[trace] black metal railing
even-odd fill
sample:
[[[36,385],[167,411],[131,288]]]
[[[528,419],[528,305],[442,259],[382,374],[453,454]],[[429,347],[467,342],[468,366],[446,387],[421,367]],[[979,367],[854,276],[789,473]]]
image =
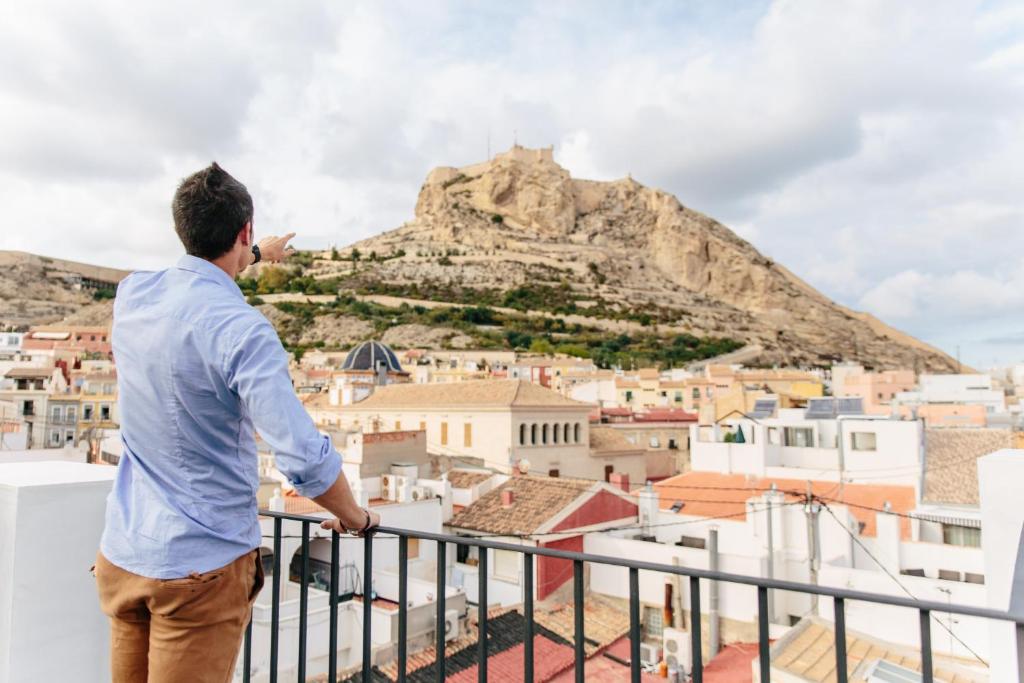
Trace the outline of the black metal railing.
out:
[[[483,550],[503,550],[534,556],[570,560],[573,564],[575,681],[585,681],[584,584],[585,563],[625,567],[629,573],[629,625],[631,682],[641,681],[639,570],[689,577],[690,629],[692,657],[691,682],[702,683],[703,671],[700,619],[701,612],[700,579],[753,586],[757,591],[759,671],[762,683],[770,682],[769,589],[833,598],[837,682],[848,682],[846,642],[845,602],[858,601],[906,608],[918,611],[921,657],[921,681],[934,683],[931,641],[931,613],[939,612],[1015,623],[1017,644],[1024,648],[1024,616],[986,608],[928,601],[629,559],[521,545],[481,538],[381,527],[364,537],[362,664],[362,682],[372,681],[372,642],[371,635],[372,601],[373,539],[377,537],[397,537],[399,545],[399,575],[397,681],[404,683],[407,676],[407,630],[408,538],[433,541],[437,544],[436,637],[436,679],[445,680],[445,618],[446,556],[448,544],[474,546]],[[308,601],[308,580],[307,571],[310,525],[320,523],[324,518],[261,510],[260,515],[274,519],[269,681],[278,682],[282,520],[292,520],[302,524],[302,569],[300,589],[297,677],[299,683],[306,682],[306,660]],[[337,681],[338,593],[339,533],[331,532],[331,572],[328,681]],[[526,561],[524,567],[524,681],[534,681],[534,563]],[[480,552],[478,570],[478,681],[487,681],[487,552]],[[250,683],[252,624],[251,618],[243,642],[243,682]],[[1024,662],[1020,663],[1019,680],[1024,681]]]

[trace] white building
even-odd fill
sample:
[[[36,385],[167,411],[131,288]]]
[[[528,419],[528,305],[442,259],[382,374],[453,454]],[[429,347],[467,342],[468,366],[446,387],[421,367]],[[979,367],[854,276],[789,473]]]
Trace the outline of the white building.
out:
[[[912,407],[924,405],[950,404],[963,405],[983,405],[988,413],[998,413],[1007,410],[1004,390],[994,388],[992,379],[989,375],[977,374],[950,374],[936,375],[922,374],[919,378],[919,387],[917,391],[897,393],[893,400],[893,405]]]
[[[923,456],[923,424],[916,420],[898,420],[857,415],[823,418],[816,417],[813,412],[800,409],[781,409],[776,417],[730,419],[715,425],[692,425],[690,435],[691,463],[694,470],[728,473],[744,473],[759,476],[839,481],[841,472],[843,480],[897,483],[920,487]]]
[[[468,462],[508,471],[521,460],[528,460],[532,472],[591,477],[603,477],[603,466],[589,456],[589,406],[523,380],[483,380],[444,384],[398,384],[378,388],[370,397],[356,404],[341,407],[336,413],[340,426],[360,429],[366,432],[417,430],[425,431],[428,453],[447,456],[458,462]]]

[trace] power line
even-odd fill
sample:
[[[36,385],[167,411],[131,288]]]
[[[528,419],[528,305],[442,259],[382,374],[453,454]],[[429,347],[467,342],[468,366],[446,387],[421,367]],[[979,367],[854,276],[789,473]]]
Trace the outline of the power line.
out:
[[[853,534],[831,509],[826,502],[822,502],[822,506],[837,523],[883,572],[893,580],[911,599],[918,600],[913,594],[862,542],[857,535]],[[988,662],[979,655],[947,626],[937,619],[934,614],[930,617],[983,665],[988,667]]]

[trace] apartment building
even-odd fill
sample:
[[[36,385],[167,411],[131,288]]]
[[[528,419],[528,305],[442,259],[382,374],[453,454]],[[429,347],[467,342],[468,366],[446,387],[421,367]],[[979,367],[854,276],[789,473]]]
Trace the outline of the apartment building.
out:
[[[12,402],[18,407],[19,413],[26,424],[27,434],[27,448],[46,448],[47,428],[47,405],[50,395],[66,392],[68,387],[66,379],[61,369],[51,365],[42,367],[25,366],[13,367],[4,374],[4,381],[0,386],[0,399]]]

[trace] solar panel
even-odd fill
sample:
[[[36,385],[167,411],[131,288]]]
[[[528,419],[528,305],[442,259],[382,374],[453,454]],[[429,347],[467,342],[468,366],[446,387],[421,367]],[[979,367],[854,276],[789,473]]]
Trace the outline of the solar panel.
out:
[[[805,414],[805,419],[832,419],[842,415],[864,415],[863,402],[862,397],[821,397],[808,399],[807,408]]]
[[[756,399],[753,410],[750,414],[751,417],[758,418],[766,418],[775,416],[777,407],[777,399],[773,398],[768,398],[764,399]]]

